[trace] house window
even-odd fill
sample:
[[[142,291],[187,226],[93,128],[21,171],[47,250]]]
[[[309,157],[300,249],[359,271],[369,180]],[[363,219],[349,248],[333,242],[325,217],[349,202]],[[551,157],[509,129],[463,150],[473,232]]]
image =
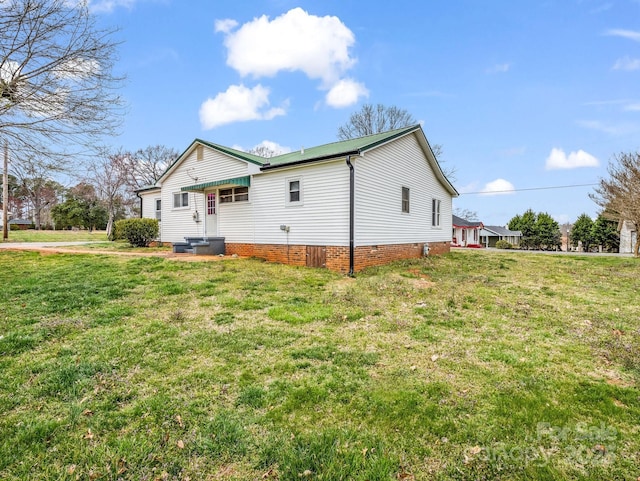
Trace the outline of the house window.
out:
[[[159,221],[161,221],[161,199],[155,199],[155,218]]]
[[[219,203],[226,203],[248,201],[249,199],[249,187],[235,187],[237,188],[221,189],[219,193],[220,195]]]
[[[174,209],[185,208],[189,206],[189,197],[188,192],[182,192],[180,193],[174,193],[173,196],[173,207]]]
[[[249,188],[247,187],[236,187],[234,190],[234,202],[247,201],[249,200]]]
[[[409,198],[410,193],[409,188],[405,187],[402,187],[402,202],[401,206],[403,214],[404,213],[409,213],[410,211],[410,196]]]
[[[303,197],[303,192],[302,179],[298,177],[299,178],[292,178],[286,179],[286,205],[302,205]]]
[[[207,196],[207,214],[210,215],[215,215],[216,213],[216,197],[215,193],[208,193]]]
[[[441,206],[441,201],[438,199],[432,199],[432,226],[435,227],[440,227],[440,222],[441,214],[440,210]]]
[[[222,189],[219,191],[220,199],[220,203],[231,203],[233,200],[233,189]]]

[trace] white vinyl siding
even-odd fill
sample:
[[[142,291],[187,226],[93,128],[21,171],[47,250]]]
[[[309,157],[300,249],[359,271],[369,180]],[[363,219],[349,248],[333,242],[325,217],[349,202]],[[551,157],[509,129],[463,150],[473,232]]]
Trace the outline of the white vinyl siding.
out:
[[[160,193],[160,189],[156,189],[158,190],[153,190],[142,192],[139,194],[142,200],[142,211],[141,216],[144,218],[156,218],[156,200],[159,199]]]
[[[410,134],[382,146],[354,159],[356,182],[355,241],[356,246],[386,244],[451,241],[452,223],[452,207],[451,196],[435,175],[423,151],[414,134]],[[441,199],[441,226],[436,229],[431,226],[432,218],[431,214],[433,198]],[[402,213],[402,186],[410,189],[410,213]]]
[[[205,146],[202,150],[202,160],[197,160],[197,145],[189,154],[164,180],[162,184],[162,205],[167,206],[173,206],[173,194],[180,192],[182,187],[213,181],[241,177],[249,174],[249,168],[247,163],[233,158]],[[189,202],[188,208],[182,209],[164,208],[161,230],[161,240],[167,242],[183,242],[185,236],[203,236],[205,227],[204,217],[207,210],[206,197],[202,192],[188,192]],[[195,222],[193,216],[197,210],[201,222]],[[222,205],[218,205],[219,211],[222,212]],[[224,231],[220,230],[221,235],[224,236]]]
[[[313,164],[253,176],[251,188],[251,203],[254,208],[255,230],[255,243],[291,244],[316,245],[337,245],[346,246],[349,242],[349,169],[344,159],[335,161]],[[294,208],[289,207],[287,200],[289,193],[288,179],[294,180],[299,178],[304,181],[299,184],[303,191],[304,204]],[[280,225],[286,225],[291,228],[288,234],[280,229]]]

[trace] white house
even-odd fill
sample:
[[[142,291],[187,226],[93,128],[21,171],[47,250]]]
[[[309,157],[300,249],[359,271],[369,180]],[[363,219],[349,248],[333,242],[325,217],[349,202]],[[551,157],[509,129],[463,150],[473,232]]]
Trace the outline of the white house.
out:
[[[481,247],[480,242],[480,230],[484,227],[482,222],[476,221],[469,221],[454,215],[452,217],[452,246],[457,247]]]
[[[269,159],[197,139],[186,150],[164,173],[156,185],[137,191],[142,200],[142,217],[160,219],[160,241],[177,244],[189,237],[223,237],[226,254],[261,257],[271,261],[328,268],[349,273],[395,260],[449,251],[451,238],[452,200],[458,193],[443,173],[420,126],[416,125],[379,134],[319,146],[273,157]]]
[[[634,253],[637,240],[637,228],[635,224],[630,221],[625,220],[619,222],[618,226],[618,230],[620,235],[620,240],[619,253]]]
[[[510,230],[506,227],[498,226],[484,226],[480,232],[481,243],[486,247],[495,247],[498,240],[504,240],[515,246],[519,245],[522,234],[520,231],[514,231]]]

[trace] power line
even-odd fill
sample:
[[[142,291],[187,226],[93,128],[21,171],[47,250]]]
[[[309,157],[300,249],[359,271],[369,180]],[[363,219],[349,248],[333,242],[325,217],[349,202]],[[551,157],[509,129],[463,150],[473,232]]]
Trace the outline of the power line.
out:
[[[483,194],[487,195],[505,193],[528,191],[544,190],[561,189],[581,187],[588,187],[601,185],[597,183],[591,183],[589,184],[575,184],[571,185],[557,186],[537,187],[531,188],[514,189],[504,190],[489,191],[467,192],[461,193],[458,195],[476,195]]]

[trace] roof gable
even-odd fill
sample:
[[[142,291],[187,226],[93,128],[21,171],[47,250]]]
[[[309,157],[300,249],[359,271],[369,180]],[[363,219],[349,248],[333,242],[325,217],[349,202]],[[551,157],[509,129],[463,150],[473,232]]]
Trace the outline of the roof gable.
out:
[[[344,157],[351,155],[362,155],[366,152],[406,135],[415,134],[428,162],[436,177],[451,195],[457,197],[458,193],[444,174],[424,134],[420,125],[414,125],[367,136],[330,143],[297,151],[266,158],[196,138],[184,152],[165,171],[157,181],[157,186],[172,172],[200,145],[206,146],[235,159],[259,166],[262,171]],[[149,189],[153,186],[148,186],[144,189]]]
[[[436,177],[451,195],[457,197],[458,192],[446,177],[436,158],[420,125],[414,125],[385,132],[343,141],[335,142],[272,157],[271,159],[265,159],[266,163],[261,167],[262,171],[344,157],[351,155],[362,155],[366,152],[393,141],[404,136],[414,134],[424,153],[426,158]]]
[[[260,166],[263,166],[268,159],[256,155],[230,148],[196,138],[183,153],[179,155],[177,159],[170,165],[165,170],[156,183],[158,184],[180,165],[194,151],[198,145],[203,145],[238,160]],[[146,189],[148,189],[153,186],[146,186]]]

